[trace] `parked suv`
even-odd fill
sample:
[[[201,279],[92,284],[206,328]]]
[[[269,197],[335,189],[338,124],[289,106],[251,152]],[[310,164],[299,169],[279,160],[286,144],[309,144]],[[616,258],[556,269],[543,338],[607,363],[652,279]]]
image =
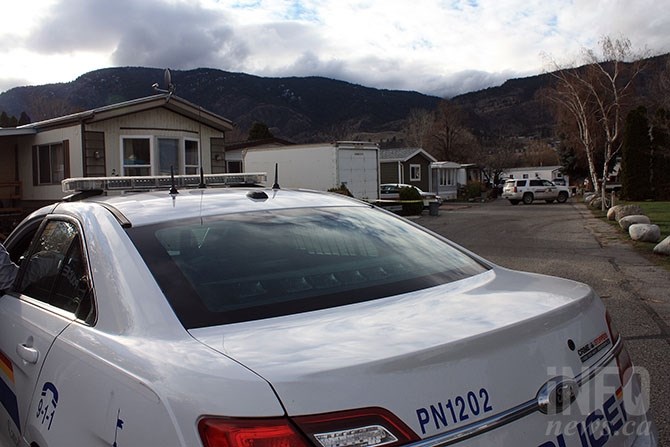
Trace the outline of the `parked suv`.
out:
[[[550,181],[541,179],[508,179],[504,184],[502,197],[509,200],[512,205],[516,205],[521,201],[526,204],[530,204],[535,200],[544,200],[548,203],[552,203],[556,201],[563,204],[569,198],[569,189],[565,186],[560,186],[555,184]]]

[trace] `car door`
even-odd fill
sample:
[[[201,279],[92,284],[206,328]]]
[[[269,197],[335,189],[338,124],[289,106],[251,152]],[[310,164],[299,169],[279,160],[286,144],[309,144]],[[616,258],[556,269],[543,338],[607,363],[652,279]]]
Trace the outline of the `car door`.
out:
[[[85,313],[87,302],[86,292],[78,273],[81,269],[76,265],[82,258],[80,230],[76,222],[66,218],[49,217],[40,225],[27,253],[21,261],[18,276],[12,289],[0,299],[0,368],[2,372],[2,406],[4,411],[0,416],[8,421],[3,424],[11,441],[15,443],[27,434],[34,425],[48,425],[53,418],[58,401],[58,390],[54,383],[39,383],[40,371],[57,336],[73,321],[80,306]],[[37,393],[42,396],[43,405],[36,409],[30,409],[31,398]],[[17,250],[21,250],[21,244],[7,246],[14,258]]]
[[[541,180],[537,179],[529,180],[529,187],[533,194],[534,200],[542,200],[546,198],[546,193],[545,188]]]
[[[558,193],[556,185],[551,182],[547,180],[542,180],[542,183],[545,188],[545,199],[554,199],[556,198]]]

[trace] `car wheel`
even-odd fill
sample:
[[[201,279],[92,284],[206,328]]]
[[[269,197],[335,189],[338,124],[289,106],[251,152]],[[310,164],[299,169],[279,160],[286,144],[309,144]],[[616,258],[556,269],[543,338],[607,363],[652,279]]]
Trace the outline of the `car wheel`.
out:
[[[524,204],[531,204],[533,201],[533,197],[532,193],[525,193],[523,196],[523,200]]]
[[[513,205],[518,205],[519,201],[520,200],[509,200],[512,206]]]
[[[559,194],[557,199],[559,203],[564,203],[567,201],[568,197],[567,193],[563,192],[559,193]]]

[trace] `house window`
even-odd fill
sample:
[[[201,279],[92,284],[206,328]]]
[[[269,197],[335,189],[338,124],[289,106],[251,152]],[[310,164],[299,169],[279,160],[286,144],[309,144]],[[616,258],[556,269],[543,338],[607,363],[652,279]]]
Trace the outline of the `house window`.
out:
[[[157,171],[158,175],[170,175],[174,169],[174,174],[179,174],[179,140],[174,139],[158,138],[158,167]]]
[[[243,172],[242,169],[242,161],[228,161],[227,164],[227,172],[230,173],[239,173]]]
[[[199,145],[197,140],[188,140],[188,139],[184,141],[184,174],[198,174],[200,165],[199,156]]]
[[[151,175],[151,139],[148,137],[135,137],[131,138],[122,138],[123,167],[123,175],[130,176],[144,176]]]
[[[195,175],[199,173],[200,164],[199,141],[191,139],[169,138],[157,138],[149,136],[123,137],[121,142],[123,157],[123,175],[130,176],[163,175],[170,175],[174,169],[174,175],[182,174]]]
[[[439,169],[438,172],[438,184],[441,186],[450,186],[454,185],[455,170],[451,169]]]
[[[62,142],[33,146],[33,183],[36,185],[41,185],[60,184],[61,181],[69,176],[69,161],[68,140]]]
[[[410,167],[410,181],[420,181],[421,179],[421,165],[417,164],[411,164]]]

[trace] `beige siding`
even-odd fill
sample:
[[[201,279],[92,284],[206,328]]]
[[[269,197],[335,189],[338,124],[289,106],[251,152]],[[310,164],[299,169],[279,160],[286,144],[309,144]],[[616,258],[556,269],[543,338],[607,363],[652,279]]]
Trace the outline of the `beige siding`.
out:
[[[18,138],[19,160],[19,177],[23,182],[23,200],[31,201],[51,201],[60,199],[64,196],[60,185],[33,186],[32,147],[36,145],[57,143],[69,140],[69,161],[70,177],[97,176],[109,176],[113,173],[120,175],[122,166],[121,141],[122,136],[144,136],[154,138],[175,138],[182,142],[186,139],[199,141],[201,161],[205,173],[210,173],[212,168],[210,141],[223,137],[223,132],[203,125],[179,114],[165,109],[153,109],[147,111],[130,114],[103,121],[85,124],[85,134],[88,150],[84,150],[81,124],[77,124],[57,129],[40,131],[37,135]],[[101,158],[96,159],[95,151],[99,146]],[[84,173],[84,157],[86,157],[88,172]]]
[[[84,162],[83,171],[85,177],[97,177],[106,175],[105,160],[105,147],[104,132],[86,131],[84,134],[84,139],[83,158]]]
[[[210,138],[211,154],[211,173],[215,174],[222,173],[226,173],[226,163],[225,142],[225,138]]]
[[[120,145],[122,137],[135,136],[147,136],[164,138],[191,139],[199,140],[201,147],[202,165],[205,173],[211,172],[210,141],[211,137],[223,137],[222,133],[166,109],[154,109],[147,111],[126,115],[122,117],[86,125],[86,130],[104,132],[105,138],[105,163],[107,171],[106,175],[112,175],[112,169],[117,174],[121,173],[122,157]]]
[[[66,140],[69,141],[69,168],[71,177],[79,177],[83,176],[82,163],[82,143],[80,126],[77,124],[72,126],[51,130],[43,131],[33,136],[20,139],[19,148],[19,176],[23,183],[23,200],[34,200],[38,201],[45,200],[57,200],[63,197],[62,189],[60,185],[45,185],[37,186],[33,185],[32,147],[38,145],[61,143]]]

